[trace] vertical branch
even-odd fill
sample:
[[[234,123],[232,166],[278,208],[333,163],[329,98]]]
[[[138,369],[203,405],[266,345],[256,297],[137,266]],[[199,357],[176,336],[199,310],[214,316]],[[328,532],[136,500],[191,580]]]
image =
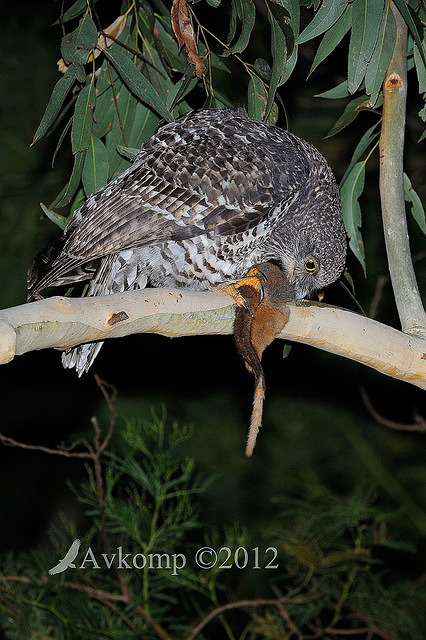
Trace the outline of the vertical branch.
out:
[[[391,8],[396,21],[397,33],[394,51],[385,76],[383,90],[383,116],[380,143],[380,192],[385,240],[390,275],[402,329],[404,332],[426,336],[426,315],[422,305],[411,256],[407,226],[403,182],[403,161],[405,118],[407,90],[407,26],[393,2],[391,2]]]

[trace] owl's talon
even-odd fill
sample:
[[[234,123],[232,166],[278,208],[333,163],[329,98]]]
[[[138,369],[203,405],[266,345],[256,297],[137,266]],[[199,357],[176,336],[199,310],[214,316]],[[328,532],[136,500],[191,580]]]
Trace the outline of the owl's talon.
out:
[[[263,284],[265,284],[268,280],[267,276],[257,267],[253,267],[248,271],[246,279],[250,278],[253,280],[253,284],[249,284],[248,286],[252,286],[256,290],[260,292],[260,296],[258,304],[262,302],[264,298],[264,289]]]
[[[240,291],[241,287],[250,287],[251,289],[259,292],[259,299],[256,306],[261,303],[264,297],[264,291],[263,286],[258,275],[264,275],[255,267],[250,269],[246,277],[243,278],[234,283],[221,287],[219,290],[231,296],[239,307],[243,307],[246,311],[252,315],[251,305],[252,307],[252,301],[248,301]]]
[[[218,291],[225,293],[231,296],[239,307],[243,307],[246,311],[252,315],[252,312],[247,304],[246,299],[241,294],[238,290],[239,288],[239,284],[232,284],[224,286],[218,289]]]

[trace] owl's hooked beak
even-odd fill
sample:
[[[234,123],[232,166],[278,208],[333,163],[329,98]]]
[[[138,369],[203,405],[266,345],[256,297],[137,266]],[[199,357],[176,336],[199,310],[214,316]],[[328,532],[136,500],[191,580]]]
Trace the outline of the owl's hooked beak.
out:
[[[295,264],[289,270],[287,275],[289,283],[294,287],[295,295],[295,300],[300,300],[305,298],[309,293],[309,291],[303,288],[302,289],[296,286],[297,275],[296,274]],[[302,284],[299,280],[299,286]]]
[[[288,274],[288,279],[290,283],[290,284],[294,285],[296,280],[295,267],[295,265],[293,265],[289,271]]]

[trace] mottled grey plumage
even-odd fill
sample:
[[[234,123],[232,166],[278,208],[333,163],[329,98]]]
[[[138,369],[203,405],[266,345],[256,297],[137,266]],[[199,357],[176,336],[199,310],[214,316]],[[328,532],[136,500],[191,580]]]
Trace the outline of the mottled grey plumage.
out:
[[[143,145],[132,166],[90,197],[75,214],[59,241],[37,256],[29,271],[29,299],[45,288],[89,280],[87,295],[101,295],[148,286],[181,287],[203,290],[243,276],[253,264],[271,260],[276,261],[293,284],[298,298],[302,298],[338,279],[343,270],[346,256],[346,240],[337,185],[327,162],[314,147],[296,136],[274,126],[250,119],[244,111],[224,109],[193,112],[162,128]],[[100,344],[78,346],[63,356],[64,366],[76,366],[79,375],[89,368],[100,348]]]

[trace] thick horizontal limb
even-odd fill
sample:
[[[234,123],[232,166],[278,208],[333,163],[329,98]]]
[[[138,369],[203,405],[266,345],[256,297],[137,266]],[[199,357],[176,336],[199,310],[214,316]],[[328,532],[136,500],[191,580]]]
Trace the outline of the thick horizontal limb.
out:
[[[216,292],[173,291],[165,289],[146,289],[119,294],[92,298],[75,298],[53,297],[0,311],[0,363],[5,364],[18,355],[45,348],[65,349],[81,343],[139,333],[156,333],[172,337],[195,335],[230,334],[233,329],[234,305],[228,295]],[[349,311],[317,303],[304,302],[290,305],[290,318],[280,337],[291,341],[300,342],[355,360],[392,377],[403,380],[426,390],[426,341],[414,335],[408,335],[390,327]]]

